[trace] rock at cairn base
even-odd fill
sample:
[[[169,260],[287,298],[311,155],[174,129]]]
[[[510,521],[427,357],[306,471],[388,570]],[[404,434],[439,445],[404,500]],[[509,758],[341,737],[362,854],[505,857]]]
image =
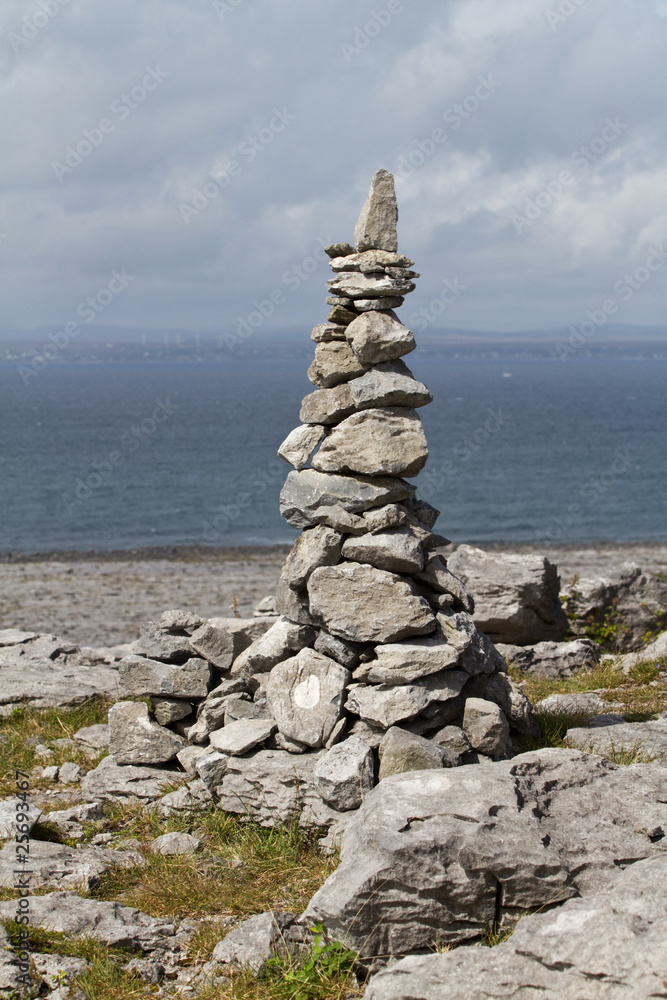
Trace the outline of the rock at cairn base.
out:
[[[535,723],[528,701],[507,675],[505,660],[470,618],[476,607],[465,580],[481,594],[481,620],[487,621],[486,591],[468,562],[448,565],[439,550],[448,540],[433,532],[439,511],[416,497],[416,487],[405,479],[418,475],[428,457],[427,441],[417,409],[432,402],[432,395],[400,358],[415,350],[415,337],[393,311],[414,288],[413,260],[398,253],[396,202],[392,175],[378,171],[355,231],[355,246],[341,242],[326,248],[335,277],[329,282],[328,313],[312,329],[315,358],[307,374],[315,388],[301,401],[300,422],[280,446],[278,455],[292,466],[280,495],[280,513],[300,534],[285,562],[272,607],[281,617],[257,631],[248,624],[172,611],[145,628],[139,649],[120,663],[121,679],[135,695],[151,696],[156,722],[143,705],[116,706],[111,718],[111,749],[118,771],[131,764],[160,764],[176,756],[192,780],[161,808],[183,808],[199,796],[270,826],[296,818],[302,825],[328,827],[327,845],[333,845],[351,814],[362,806],[380,777],[385,785],[405,772],[425,773],[501,759],[512,751],[512,737],[533,732]],[[512,576],[514,589],[524,587],[525,572]],[[538,618],[549,595],[534,610]]]

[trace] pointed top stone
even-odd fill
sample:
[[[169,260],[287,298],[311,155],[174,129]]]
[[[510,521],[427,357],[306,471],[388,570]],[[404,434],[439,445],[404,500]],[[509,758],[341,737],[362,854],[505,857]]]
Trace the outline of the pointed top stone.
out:
[[[398,247],[397,229],[398,213],[393,174],[381,168],[373,176],[369,193],[356,225],[354,233],[356,248],[358,252],[374,249],[396,252]]]

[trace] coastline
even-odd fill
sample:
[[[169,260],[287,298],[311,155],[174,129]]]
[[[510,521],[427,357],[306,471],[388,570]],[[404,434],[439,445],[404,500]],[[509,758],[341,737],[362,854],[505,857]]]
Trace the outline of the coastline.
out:
[[[218,549],[190,546],[173,546],[103,552],[79,551],[0,555],[0,627],[51,633],[80,645],[105,647],[137,639],[141,622],[157,619],[164,609],[177,608],[194,611],[204,616],[233,616],[235,601],[242,617],[251,616],[256,604],[275,590],[289,545],[232,547]],[[645,572],[667,575],[667,541],[616,542],[590,541],[540,544],[514,542],[481,542],[478,547],[490,551],[545,554],[558,568],[563,587],[574,574],[583,577],[606,575],[628,561],[638,563]]]

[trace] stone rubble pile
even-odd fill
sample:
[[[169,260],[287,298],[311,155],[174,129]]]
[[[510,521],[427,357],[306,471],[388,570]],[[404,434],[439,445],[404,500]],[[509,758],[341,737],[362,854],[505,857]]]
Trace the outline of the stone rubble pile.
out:
[[[397,252],[397,209],[392,175],[381,169],[375,175],[355,231],[355,247],[343,242],[327,247],[335,277],[328,282],[328,320],[314,327],[315,358],[307,374],[315,388],[302,402],[301,423],[281,445],[278,454],[292,466],[280,496],[281,514],[300,534],[285,562],[275,601],[278,618],[204,620],[183,611],[166,612],[159,623],[145,625],[140,643],[119,665],[120,683],[135,695],[150,697],[152,715],[145,704],[120,701],[110,712],[110,751],[116,765],[160,765],[175,758],[230,810],[246,811],[268,825],[305,811],[311,822],[330,826],[336,815],[357,809],[377,780],[405,770],[448,767],[501,759],[512,754],[513,738],[534,726],[529,703],[508,677],[504,660],[473,621],[474,599],[437,550],[449,541],[433,531],[439,511],[419,499],[410,481],[423,468],[429,452],[418,409],[432,400],[429,390],[414,377],[402,358],[415,349],[415,338],[394,313],[415,286],[412,260]]]

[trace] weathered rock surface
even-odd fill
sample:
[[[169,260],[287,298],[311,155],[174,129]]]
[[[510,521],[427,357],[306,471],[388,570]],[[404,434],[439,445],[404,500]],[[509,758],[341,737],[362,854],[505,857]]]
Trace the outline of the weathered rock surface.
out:
[[[619,665],[624,673],[629,673],[632,668],[641,662],[655,662],[661,658],[667,657],[667,631],[660,634],[653,642],[648,643],[636,652],[627,654],[619,659]]]
[[[412,496],[415,487],[397,478],[377,476],[373,477],[329,474],[311,469],[292,472],[288,475],[280,495],[280,511],[282,516],[296,528],[310,527],[314,522],[311,517],[318,509],[337,506],[350,513],[357,513]]]
[[[96,696],[108,697],[115,699],[127,696],[128,691],[119,681],[118,671],[107,666],[96,665],[83,668],[75,663],[68,664],[46,659],[32,659],[27,656],[12,666],[4,661],[0,665],[2,672],[2,683],[0,689],[0,714],[11,713],[13,706],[26,702],[36,708],[45,708],[80,704]]]
[[[485,1000],[502,996],[526,1000],[538,996],[546,1000],[618,1000],[663,996],[667,961],[667,856],[663,855],[638,862],[616,876],[604,889],[583,899],[572,899],[547,912],[522,917],[510,939],[492,948],[476,947],[458,949],[449,953],[407,957],[371,979],[364,995],[365,1000]]]
[[[305,467],[325,434],[325,428],[316,422],[310,422],[301,425],[291,432],[278,449],[278,456],[299,470]]]
[[[360,273],[356,272],[345,272],[327,282],[328,290],[336,294],[356,300],[375,299],[386,297],[401,297],[413,291],[416,286],[409,278],[395,278],[383,272]]]
[[[521,734],[539,736],[540,732],[531,704],[519,686],[506,673],[498,672],[489,674],[478,673],[467,683],[463,693],[467,697],[477,697],[485,700],[492,701],[500,707],[512,726]]]
[[[401,307],[404,303],[404,297],[396,295],[371,298],[359,298],[349,301],[354,303],[354,309],[360,313],[373,312],[382,312],[387,313]]]
[[[42,810],[31,803],[23,801],[13,796],[0,801],[0,839],[13,839],[18,834],[17,825],[17,815],[20,819],[20,824],[22,828],[22,833],[29,833],[42,816]]]
[[[297,624],[281,618],[271,626],[266,633],[240,654],[234,662],[231,672],[231,677],[247,680],[254,674],[270,671],[278,663],[296,654],[301,649],[311,644],[315,636],[314,630],[307,626]]]
[[[360,316],[346,327],[346,338],[354,353],[364,365],[369,366],[397,359],[416,349],[414,334],[400,322],[394,314],[372,310]]]
[[[289,586],[295,589],[301,589],[305,587],[312,572],[319,566],[328,566],[335,565],[340,559],[343,539],[341,535],[325,525],[318,525],[303,532],[298,538],[288,556],[283,567],[282,576]]]
[[[458,608],[472,615],[475,609],[474,599],[468,590],[464,581],[452,573],[441,556],[433,552],[429,554],[423,571],[417,574],[417,578],[437,592],[450,595],[454,598]]]
[[[397,228],[398,214],[393,175],[382,168],[373,175],[369,193],[355,226],[354,237],[357,253],[374,249],[396,252],[398,248]]]
[[[414,265],[414,261],[404,255],[391,251],[376,249],[371,249],[361,252],[348,254],[335,257],[331,262],[331,267],[334,272],[383,270],[387,267],[393,267],[408,268]]]
[[[617,647],[620,652],[640,648],[645,634],[657,631],[664,623],[664,616],[667,603],[667,582],[649,574],[645,574],[637,564],[629,562],[622,564],[616,572],[604,577],[577,580],[576,584],[565,592],[568,615],[575,617],[570,623],[573,634],[584,635],[592,619],[595,624],[602,624],[609,615],[617,626]]]
[[[231,964],[252,970],[255,974],[259,974],[271,957],[277,954],[286,957],[295,950],[291,945],[289,932],[295,925],[295,915],[280,912],[271,911],[248,918],[227,934],[215,947],[211,961],[223,964]]]
[[[108,747],[109,737],[109,729],[108,724],[96,724],[88,727],[83,727],[76,732],[73,737],[75,741],[95,750],[102,749]]]
[[[367,956],[401,955],[441,943],[458,943],[476,938],[497,921],[571,897],[596,893],[624,866],[662,851],[661,840],[667,819],[667,767],[655,764],[618,767],[593,756],[565,749],[545,749],[484,767],[464,767],[398,775],[385,779],[370,793],[349,824],[342,840],[341,865],[312,899],[304,917],[322,921],[332,936]]]
[[[374,784],[374,764],[372,750],[359,738],[352,736],[344,741],[332,747],[317,764],[314,770],[314,785],[324,801],[340,812],[357,809]]]
[[[452,645],[441,635],[431,637],[404,640],[399,643],[389,643],[376,646],[376,658],[370,662],[367,680],[372,684],[409,684],[418,679],[456,666],[461,658],[462,650]]]
[[[335,423],[354,412],[355,407],[349,383],[344,383],[332,388],[323,388],[306,395],[302,401],[300,415],[303,425],[315,428]],[[316,443],[320,442],[324,433],[322,428]],[[313,448],[308,455],[308,459],[312,453]],[[303,464],[307,464],[307,459]]]
[[[159,950],[174,951],[179,948],[175,941],[173,925],[162,919],[149,916],[134,908],[117,903],[82,898],[70,892],[63,891],[41,896],[28,896],[31,925],[73,936],[90,936],[103,941],[112,947],[149,951]],[[13,918],[16,908],[15,901],[0,903],[0,919],[8,920]]]
[[[529,646],[497,644],[498,650],[509,664],[528,673],[553,679],[569,677],[575,670],[591,668],[599,662],[600,650],[598,644],[588,638],[581,638],[567,642],[559,642],[545,641]]]
[[[659,719],[636,723],[623,722],[607,726],[596,726],[592,728],[572,728],[567,731],[566,740],[569,746],[604,755],[621,752],[630,753],[636,752],[646,759],[656,758],[667,759],[667,714],[663,712]]]
[[[367,366],[357,355],[346,341],[333,341],[316,344],[315,358],[308,370],[308,377],[312,383],[321,388],[330,388],[347,381],[363,373]]]
[[[466,700],[462,726],[463,731],[473,748],[478,752],[494,758],[502,756],[505,751],[509,734],[509,724],[504,714],[496,703],[485,700],[471,697]]]
[[[197,838],[187,833],[179,832],[168,832],[157,837],[151,842],[150,847],[152,851],[167,856],[172,856],[188,854],[194,854],[199,848],[201,841]]]
[[[342,547],[342,555],[349,560],[369,564],[377,568],[398,573],[407,573],[420,572],[424,566],[424,553],[419,538],[410,527],[396,527],[383,531],[347,538]]]
[[[32,840],[30,844],[30,857],[26,870],[30,872],[30,888],[84,889],[89,890],[98,884],[102,875],[111,868],[128,868],[144,864],[144,857],[137,851],[105,850],[91,846],[70,847],[56,843]],[[16,844],[9,842],[0,852],[0,887],[15,888],[17,880]]]
[[[285,736],[311,747],[319,747],[325,744],[341,717],[346,686],[351,678],[349,672],[336,661],[311,649],[303,649],[297,656],[278,664],[271,672],[267,688],[267,699],[269,710],[281,733]]]
[[[345,708],[357,715],[367,723],[387,729],[401,722],[413,719],[434,703],[445,702],[458,697],[469,676],[461,670],[448,670],[420,679],[408,685],[359,685],[351,688]],[[437,721],[432,723],[431,728],[437,728]]]
[[[547,640],[559,642],[567,631],[568,621],[559,598],[559,579],[555,567],[543,556],[490,553],[462,544],[447,561],[448,568],[461,579],[475,599],[474,619],[479,628],[494,641],[520,645],[532,645]]]
[[[311,333],[311,339],[317,343],[326,342],[330,342],[336,340],[346,340],[344,326],[340,326],[333,322],[319,323],[314,327]]]
[[[134,650],[139,656],[158,659],[170,662],[181,662],[194,654],[189,639],[189,634],[181,630],[171,630],[149,620],[141,625],[141,635]]]
[[[228,678],[210,692],[206,700],[200,704],[198,711],[196,722],[187,729],[186,736],[190,743],[201,745],[206,743],[210,734],[223,726],[228,705],[231,699],[236,697],[247,690],[246,681],[241,678]]]
[[[361,653],[365,648],[363,644],[346,641],[321,629],[313,646],[316,651],[330,657],[351,671],[359,662]]]
[[[206,697],[211,677],[211,673],[207,660],[192,656],[183,664],[164,663],[137,655],[131,655],[120,661],[118,671],[123,685],[134,694],[140,696],[166,696],[185,699],[198,699]]]
[[[322,472],[348,472],[374,476],[416,476],[423,467],[428,456],[428,448],[420,418],[413,409],[402,407],[385,407],[363,410],[353,414],[334,427],[312,460],[312,467]]]
[[[276,725],[272,719],[241,719],[224,726],[211,734],[210,745],[224,754],[239,756],[264,743],[276,730]]]
[[[236,652],[234,637],[226,628],[218,628],[208,623],[204,623],[191,634],[190,641],[191,647],[195,653],[221,670],[227,670],[233,661]],[[188,665],[193,661],[187,660]]]
[[[161,726],[166,726],[185,718],[192,713],[192,703],[179,699],[173,699],[157,697],[152,697],[151,702],[154,716],[157,723]]]
[[[121,766],[110,756],[103,759],[97,767],[86,774],[81,783],[81,791],[88,801],[115,799],[119,800],[136,799],[154,801],[162,796],[168,786],[181,784],[187,776],[176,769],[162,769],[140,766]]]
[[[109,749],[117,764],[158,764],[171,760],[187,744],[181,737],[151,720],[146,703],[118,702],[109,711]]]
[[[414,594],[408,582],[399,576],[358,563],[350,562],[333,567],[320,567],[313,572],[308,583],[311,612],[320,618],[329,632],[353,642],[390,642],[412,635],[427,634],[435,629],[435,618],[426,601]]]
[[[394,774],[440,768],[446,766],[456,766],[461,763],[459,755],[440,745],[397,727],[391,727],[380,743],[378,751],[380,761],[379,782]]]
[[[361,376],[350,381],[347,386],[353,405],[357,409],[372,407],[398,406],[416,408],[432,402],[432,395],[425,385],[415,379],[410,370],[400,359],[380,363]]]
[[[576,714],[592,716],[607,712],[610,707],[609,703],[603,701],[598,692],[583,692],[568,694],[553,694],[535,704],[534,709],[538,714],[546,712]]]

